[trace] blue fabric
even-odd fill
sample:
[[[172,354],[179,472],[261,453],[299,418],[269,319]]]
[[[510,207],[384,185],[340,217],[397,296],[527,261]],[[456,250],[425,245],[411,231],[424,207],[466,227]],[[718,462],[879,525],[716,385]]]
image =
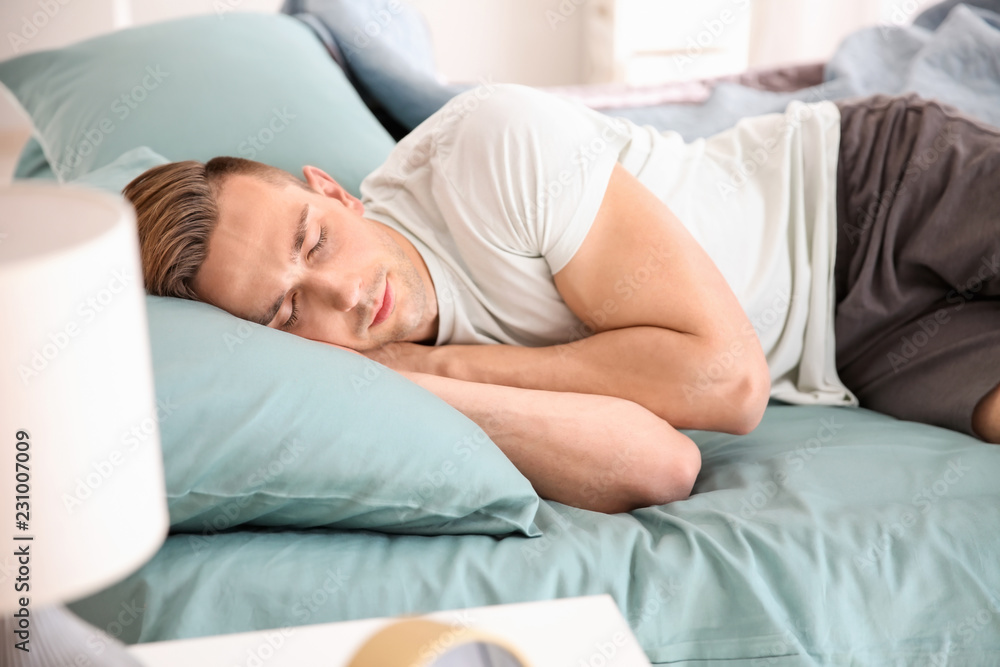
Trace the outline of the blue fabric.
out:
[[[652,663],[686,667],[778,665],[996,667],[1000,662],[1000,448],[943,428],[899,420],[862,408],[771,404],[757,430],[746,436],[687,430],[702,450],[703,467],[690,500],[609,516],[543,500],[535,519],[542,537],[439,536],[430,538],[338,530],[244,530],[210,536],[174,534],[148,564],[110,589],[70,605],[83,618],[131,643],[503,603],[607,593],[616,601]],[[128,603],[145,611],[124,628],[118,619]],[[581,656],[599,638],[580,640]]]
[[[827,64],[823,84],[791,92],[778,93],[725,83],[718,85],[705,103],[700,105],[674,104],[611,110],[606,113],[665,130],[676,130],[687,140],[708,136],[732,126],[742,117],[780,111],[792,100],[812,102],[878,94],[916,93],[927,98],[935,98],[987,123],[1000,125],[1000,0],[981,0],[979,9],[955,3],[954,7],[933,6],[918,18],[919,25],[879,25],[857,31],[845,39]]]
[[[361,180],[386,158],[395,144],[362,102],[340,68],[330,62],[329,54],[302,23],[284,15],[233,12],[223,19],[212,15],[194,16],[112,32],[59,49],[33,52],[0,62],[0,80],[32,119],[35,141],[28,143],[17,176],[55,174],[62,181],[71,181],[114,161],[124,152],[144,145],[171,160],[206,160],[219,155],[235,155],[264,162],[298,175],[304,165],[316,165],[335,177],[348,190],[358,195]],[[39,146],[51,170],[43,169]]]
[[[960,4],[964,4],[971,7],[978,7],[996,12],[1000,12],[1000,0],[945,0],[929,7],[914,19],[913,24],[928,30],[935,30],[945,19],[950,11],[956,6]]]
[[[986,122],[1000,126],[1000,0],[972,0],[963,4],[951,0],[926,9],[911,25],[880,25],[859,30],[845,39],[827,65],[823,84],[791,92],[776,93],[729,83],[718,84],[704,104],[672,104],[606,110],[609,115],[624,117],[642,125],[679,132],[686,140],[709,136],[734,125],[742,117],[782,111],[792,99],[812,102],[878,94],[917,93],[924,97],[936,98]],[[415,57],[402,46],[394,46],[391,39],[374,38],[364,49],[350,43],[367,20],[391,1],[303,0],[299,3],[324,18],[334,29],[352,67],[374,97],[408,129],[415,127],[456,94],[470,87],[440,85],[422,54],[429,51],[429,46],[420,40]],[[388,25],[390,30],[403,22]]]
[[[13,175],[13,179],[29,179],[34,178],[57,181],[57,177],[46,159],[42,146],[36,137],[32,136],[25,145],[21,152]]]
[[[676,130],[687,140],[708,136],[732,126],[742,117],[780,111],[792,100],[812,102],[878,94],[913,92],[951,104],[967,114],[1000,127],[1000,13],[1000,0],[981,0],[979,9],[953,3],[954,7],[933,6],[917,19],[920,25],[880,25],[859,30],[847,37],[827,64],[823,84],[791,92],[777,93],[731,84],[719,84],[704,104],[694,106],[675,104],[611,110],[606,113],[665,130]]]
[[[111,163],[88,173],[70,183],[85,186],[109,192],[118,195],[134,179],[147,170],[166,163],[170,161],[146,146],[141,146],[124,153]]]
[[[310,16],[322,22],[333,36],[348,65],[349,74],[368,105],[382,108],[403,127],[402,132],[392,132],[397,139],[423,121],[452,97],[470,87],[465,85],[444,85],[437,80],[431,38],[424,17],[414,8],[398,0],[287,0],[281,11],[299,17]]]

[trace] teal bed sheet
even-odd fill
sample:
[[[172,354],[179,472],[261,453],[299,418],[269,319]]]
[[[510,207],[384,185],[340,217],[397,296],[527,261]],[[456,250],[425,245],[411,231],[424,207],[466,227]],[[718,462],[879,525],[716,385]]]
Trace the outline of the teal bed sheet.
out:
[[[130,643],[485,605],[603,593],[613,595],[652,663],[689,666],[890,665],[993,667],[1000,664],[1000,448],[946,429],[898,420],[865,409],[786,405],[773,400],[760,426],[746,437],[688,430],[703,451],[703,469],[690,500],[618,515],[603,515],[545,501],[536,519],[542,537],[402,536],[362,531],[257,529],[207,535],[173,534],[150,562],[122,582],[70,606],[85,619]]]

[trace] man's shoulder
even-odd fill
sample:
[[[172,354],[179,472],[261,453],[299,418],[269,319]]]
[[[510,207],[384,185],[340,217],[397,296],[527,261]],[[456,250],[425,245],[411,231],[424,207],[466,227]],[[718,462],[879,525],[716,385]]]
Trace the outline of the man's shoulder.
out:
[[[545,136],[555,131],[568,117],[582,112],[577,103],[529,86],[518,84],[484,82],[478,86],[464,92],[453,98],[428,119],[428,130],[435,135],[435,141],[443,151],[461,143],[464,147],[499,141],[506,142],[523,137]]]

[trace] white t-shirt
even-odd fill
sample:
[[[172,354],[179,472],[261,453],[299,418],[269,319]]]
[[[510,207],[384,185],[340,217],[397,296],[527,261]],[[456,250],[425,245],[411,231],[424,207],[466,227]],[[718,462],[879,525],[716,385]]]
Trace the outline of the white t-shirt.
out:
[[[834,268],[836,236],[836,177],[840,131],[840,112],[833,103],[791,103],[785,112],[741,120],[733,129],[685,144],[680,135],[601,114],[576,102],[516,84],[474,88],[457,96],[400,141],[385,163],[360,184],[365,216],[391,226],[412,241],[426,263],[439,301],[439,329],[435,344],[497,344],[545,346],[575,341],[593,331],[565,305],[552,280],[580,247],[600,206],[616,161],[666,203],[718,266],[758,333],[770,367],[773,398],[801,404],[858,405],[858,399],[839,380],[834,359]]]

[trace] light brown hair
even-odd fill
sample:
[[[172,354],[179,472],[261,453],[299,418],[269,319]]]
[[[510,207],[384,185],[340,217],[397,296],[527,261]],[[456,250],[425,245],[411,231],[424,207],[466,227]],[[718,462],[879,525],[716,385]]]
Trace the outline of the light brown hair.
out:
[[[286,171],[258,162],[235,157],[216,157],[205,163],[194,161],[179,161],[151,168],[130,182],[121,192],[135,207],[145,288],[148,294],[199,300],[191,284],[207,255],[209,239],[217,224],[219,213],[217,200],[222,186],[228,176],[239,174],[254,176],[265,182],[279,186],[294,184],[311,191],[310,186]]]

